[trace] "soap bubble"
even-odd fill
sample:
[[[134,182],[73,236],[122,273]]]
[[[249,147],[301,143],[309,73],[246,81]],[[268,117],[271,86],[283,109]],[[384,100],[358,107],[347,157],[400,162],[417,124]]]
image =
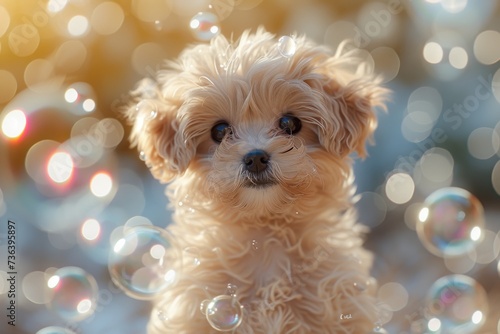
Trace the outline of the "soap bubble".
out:
[[[428,292],[426,299],[426,305],[428,322],[428,326],[439,330],[443,333],[472,333],[479,329],[485,321],[485,317],[488,311],[488,306],[486,293],[482,286],[473,279],[464,275],[448,275],[437,280],[431,287]]]
[[[221,295],[212,299],[208,304],[206,308],[206,318],[210,325],[215,329],[219,331],[231,331],[237,328],[241,324],[242,318],[242,307],[238,301],[234,297],[226,295]]]
[[[282,56],[289,58],[293,56],[295,54],[296,50],[296,45],[295,41],[292,37],[288,36],[282,36],[278,41],[278,50]]]
[[[159,292],[175,283],[178,275],[178,268],[180,260],[174,252],[171,246],[171,238],[169,234],[166,230],[153,226],[137,226],[124,230],[124,235],[114,245],[110,255],[108,266],[111,277],[114,283],[118,286],[128,295],[133,298],[146,300],[154,298]]]
[[[214,14],[209,12],[199,12],[191,19],[190,23],[190,27],[193,34],[197,39],[204,41],[208,41],[220,33],[219,21],[218,17]]]
[[[55,326],[51,326],[42,329],[36,332],[36,334],[75,334],[75,332],[71,330],[64,328]]]
[[[47,285],[53,293],[52,299],[48,306],[55,312],[63,318],[69,321],[80,321],[92,315],[96,307],[98,288],[96,281],[93,277],[82,269],[77,267],[64,267],[57,270],[47,281]]]
[[[482,205],[477,198],[464,189],[451,187],[439,189],[427,197],[422,208],[419,213],[419,220],[416,227],[419,239],[426,248],[432,253],[438,256],[457,256],[462,255],[473,249],[482,240],[482,230],[484,225]]]

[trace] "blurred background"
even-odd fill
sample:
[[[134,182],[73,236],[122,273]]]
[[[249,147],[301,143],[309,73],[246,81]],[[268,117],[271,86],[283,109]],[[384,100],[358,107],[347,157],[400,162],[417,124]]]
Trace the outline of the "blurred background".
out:
[[[388,0],[372,1],[350,0],[122,0],[110,1],[84,0],[0,0],[0,255],[0,277],[1,333],[34,333],[52,325],[79,333],[144,333],[150,310],[150,303],[128,297],[112,283],[107,265],[108,253],[125,226],[147,224],[163,227],[171,222],[163,186],[153,179],[136,151],[129,149],[127,136],[129,129],[117,111],[126,102],[126,95],[140,78],[153,76],[165,58],[174,58],[189,44],[208,41],[218,33],[237,38],[242,31],[263,26],[278,36],[303,34],[334,49],[345,39],[351,39],[373,70],[383,76],[385,84],[393,91],[387,114],[380,114],[379,128],[367,159],[355,162],[361,222],[372,228],[365,245],[376,253],[373,273],[380,287],[378,298],[384,311],[379,322],[389,333],[500,333],[500,124],[500,3],[496,0]],[[441,215],[467,232],[452,257],[436,242],[437,231],[431,220]],[[47,293],[47,281],[59,268],[78,267],[84,271],[69,268],[68,286],[55,294]],[[8,325],[11,284],[9,272],[15,272],[16,327]],[[15,222],[16,252],[9,264],[7,249],[10,221]],[[94,295],[94,306],[84,311],[72,308],[74,300]],[[443,290],[438,278],[449,275],[464,275],[450,277],[451,290]],[[459,187],[473,194],[454,192],[446,187]],[[445,189],[424,203],[425,199],[438,189]],[[417,224],[430,225],[417,233]],[[466,310],[463,318],[455,310]],[[60,330],[44,333],[68,333]]]

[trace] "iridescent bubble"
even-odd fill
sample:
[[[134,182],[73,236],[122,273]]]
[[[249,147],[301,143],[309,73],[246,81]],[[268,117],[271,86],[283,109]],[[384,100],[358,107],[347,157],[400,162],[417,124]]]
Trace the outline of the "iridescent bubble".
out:
[[[69,329],[64,328],[55,326],[51,326],[42,329],[36,332],[36,334],[75,334],[75,332]]]
[[[214,14],[209,12],[199,12],[191,19],[190,23],[190,27],[193,34],[197,39],[204,41],[208,41],[220,33],[219,21],[218,17]]]
[[[426,306],[428,322],[428,326],[438,330],[443,333],[470,333],[475,332],[483,325],[488,309],[488,305],[486,293],[482,286],[473,279],[464,275],[448,275],[437,280],[431,287],[428,292],[426,299]]]
[[[287,36],[282,36],[278,41],[278,50],[281,55],[288,58],[292,57],[295,54],[296,50],[296,43],[293,37]]]
[[[210,325],[215,329],[219,331],[231,331],[237,328],[241,324],[242,318],[242,306],[234,297],[226,295],[221,295],[212,299],[208,304],[206,310],[206,318]]]
[[[63,318],[69,321],[80,321],[92,315],[95,309],[98,295],[98,287],[96,281],[92,276],[82,269],[77,267],[64,267],[57,270],[47,281],[47,286],[52,290],[53,296],[51,301],[48,305],[51,309]]]
[[[203,300],[200,304],[200,312],[204,315],[206,315],[207,308],[210,302],[210,300],[206,299],[207,300]]]
[[[114,245],[110,255],[108,267],[113,282],[118,286],[129,296],[135,299],[147,300],[153,298],[164,289],[175,283],[179,272],[180,257],[176,256],[171,246],[171,237],[167,231],[155,226],[136,226],[125,230],[123,237],[118,240]]]
[[[484,225],[483,212],[482,206],[478,199],[467,191],[460,188],[451,187],[439,189],[426,198],[422,208],[419,213],[419,220],[416,226],[417,233],[420,240],[427,250],[438,256],[457,256],[465,254],[476,246],[482,240],[482,230]]]

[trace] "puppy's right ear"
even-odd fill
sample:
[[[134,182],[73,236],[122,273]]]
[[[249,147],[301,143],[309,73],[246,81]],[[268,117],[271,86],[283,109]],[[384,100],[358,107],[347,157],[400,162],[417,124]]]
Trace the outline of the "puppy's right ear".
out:
[[[139,150],[141,159],[145,161],[153,176],[162,182],[168,182],[185,171],[189,162],[190,158],[185,156],[186,150],[181,147],[184,143],[178,143],[181,145],[176,146],[176,135],[178,127],[177,112],[182,104],[180,100],[168,100],[163,97],[158,83],[151,79],[143,79],[138,85],[135,90],[131,92],[131,103],[125,111],[125,115],[128,121],[132,126],[130,137],[131,146],[135,147]]]

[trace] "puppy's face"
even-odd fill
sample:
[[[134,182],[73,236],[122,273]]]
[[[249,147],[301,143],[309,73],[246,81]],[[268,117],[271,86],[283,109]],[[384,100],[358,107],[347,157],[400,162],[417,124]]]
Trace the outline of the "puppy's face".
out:
[[[209,45],[202,45],[185,51],[169,69],[160,72],[156,82],[144,81],[135,92],[137,105],[129,109],[128,116],[134,125],[131,136],[132,143],[138,146],[155,177],[165,182],[178,178],[181,186],[192,187],[192,191],[205,197],[225,203],[234,207],[267,209],[277,211],[305,194],[315,192],[324,182],[323,177],[327,174],[347,175],[341,161],[354,150],[363,157],[365,142],[375,129],[376,121],[373,107],[381,102],[384,91],[371,79],[350,73],[348,68],[355,59],[352,55],[331,55],[324,49],[313,45],[303,38],[295,39],[296,51],[290,58],[280,54],[277,41],[270,34],[260,31],[255,35],[245,34],[235,46],[220,36]]]

